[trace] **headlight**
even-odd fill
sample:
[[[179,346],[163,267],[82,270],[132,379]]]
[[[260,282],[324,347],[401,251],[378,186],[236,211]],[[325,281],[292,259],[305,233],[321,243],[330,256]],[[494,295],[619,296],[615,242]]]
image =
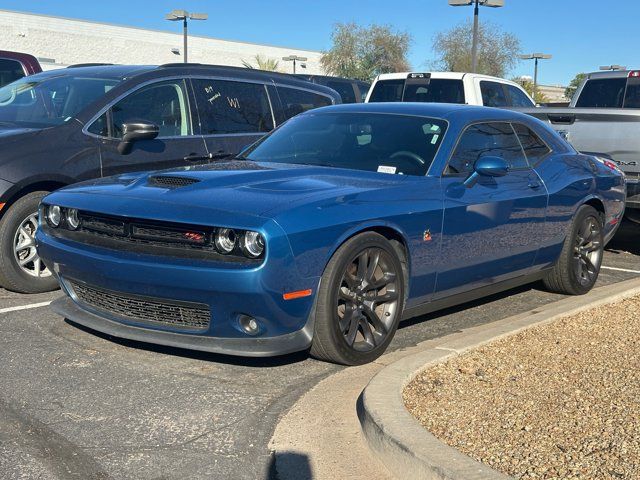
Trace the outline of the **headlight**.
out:
[[[232,229],[224,228],[220,228],[216,233],[214,242],[216,247],[220,253],[227,254],[231,253],[235,247],[237,241],[237,237],[236,232]]]
[[[253,231],[246,231],[242,237],[240,245],[242,250],[245,255],[251,258],[256,258],[260,256],[264,252],[265,242],[264,237],[260,233]]]
[[[70,230],[76,230],[79,226],[78,210],[74,208],[70,209],[68,209],[66,215],[66,223]]]
[[[46,215],[48,223],[53,227],[59,227],[61,220],[61,208],[55,204],[51,206],[47,207],[47,211]]]

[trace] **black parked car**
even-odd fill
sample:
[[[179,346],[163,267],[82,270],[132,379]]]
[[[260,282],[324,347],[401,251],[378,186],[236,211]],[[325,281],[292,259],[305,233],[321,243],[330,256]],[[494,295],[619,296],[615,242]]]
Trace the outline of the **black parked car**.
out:
[[[48,192],[81,180],[125,172],[207,163],[233,156],[290,117],[307,110],[340,102],[340,97],[331,89],[300,80],[287,75],[240,68],[191,64],[172,64],[161,66],[135,66],[95,65],[51,71],[23,78],[0,89],[0,286],[27,294],[57,288],[57,282],[38,257],[34,243],[34,234],[37,227],[37,208],[41,198]]]
[[[343,103],[364,103],[371,84],[367,82],[345,78],[328,76],[316,75],[296,74],[295,76],[316,84],[326,86],[336,91],[340,94]]]

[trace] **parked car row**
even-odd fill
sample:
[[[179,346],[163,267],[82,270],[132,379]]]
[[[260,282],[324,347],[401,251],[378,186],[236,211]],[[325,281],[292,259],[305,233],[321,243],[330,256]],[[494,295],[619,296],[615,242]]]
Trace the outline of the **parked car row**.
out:
[[[596,156],[580,154],[543,122],[511,110],[482,107],[532,107],[534,103],[517,83],[473,74],[410,73],[379,76],[365,95],[366,83],[320,76],[294,76],[248,69],[190,64],[172,64],[156,67],[95,64],[42,73],[20,79],[0,89],[0,285],[21,292],[41,292],[60,285],[66,295],[53,304],[54,310],[72,321],[118,337],[207,351],[253,356],[281,354],[306,349],[318,358],[350,365],[371,361],[384,352],[401,320],[535,280],[543,280],[550,290],[577,295],[591,290],[598,276],[604,248],[617,229],[625,207],[625,180],[617,166]]]

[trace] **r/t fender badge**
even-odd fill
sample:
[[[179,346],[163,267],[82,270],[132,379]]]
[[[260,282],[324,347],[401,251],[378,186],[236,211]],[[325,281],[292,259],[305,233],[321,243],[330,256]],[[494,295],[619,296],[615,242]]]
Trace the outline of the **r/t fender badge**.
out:
[[[430,229],[425,230],[425,231],[423,235],[423,241],[427,242],[432,240],[432,236],[430,230]]]

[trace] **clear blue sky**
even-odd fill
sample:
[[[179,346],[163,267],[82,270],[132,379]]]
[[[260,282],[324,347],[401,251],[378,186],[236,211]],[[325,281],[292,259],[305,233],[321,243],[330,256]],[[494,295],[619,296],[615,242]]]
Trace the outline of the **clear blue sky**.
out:
[[[472,17],[472,7],[449,7],[446,0],[273,0],[148,0],[38,0],[1,0],[0,9],[39,13],[179,32],[180,25],[164,21],[164,13],[176,8],[209,13],[209,21],[192,23],[191,33],[219,38],[319,50],[329,49],[331,28],[336,22],[385,23],[409,32],[413,37],[410,59],[414,69],[426,69],[434,57],[431,45],[434,34]],[[599,65],[615,63],[640,68],[637,49],[638,22],[640,18],[640,0],[505,0],[505,7],[497,9],[482,7],[479,20],[490,20],[521,38],[523,53],[540,52],[553,54],[553,59],[542,62],[538,81],[548,84],[566,84],[577,72],[597,70]],[[520,63],[509,75],[533,75],[533,65],[531,61]]]

